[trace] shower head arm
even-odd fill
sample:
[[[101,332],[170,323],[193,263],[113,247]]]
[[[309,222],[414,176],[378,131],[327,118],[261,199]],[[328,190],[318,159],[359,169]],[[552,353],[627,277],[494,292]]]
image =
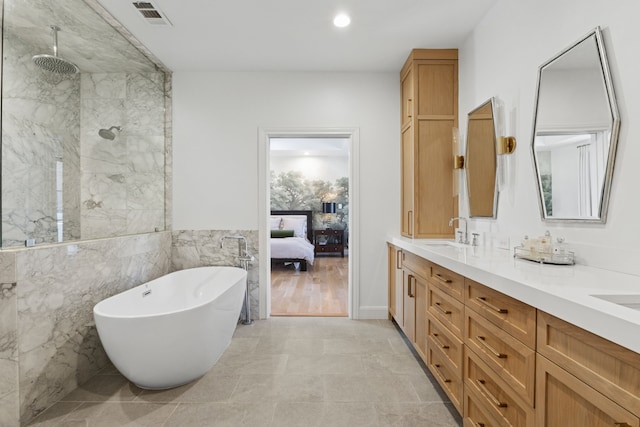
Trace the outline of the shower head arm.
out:
[[[50,26],[50,27],[52,31],[53,45],[53,56],[57,57],[58,45],[57,34],[59,30],[60,32],[60,27],[53,25]]]

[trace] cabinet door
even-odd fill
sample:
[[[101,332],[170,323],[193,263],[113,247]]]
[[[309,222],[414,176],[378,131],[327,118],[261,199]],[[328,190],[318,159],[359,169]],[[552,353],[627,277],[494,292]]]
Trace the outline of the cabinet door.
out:
[[[404,301],[403,297],[402,274],[402,263],[400,258],[402,255],[402,250],[392,245],[388,245],[388,255],[389,307],[389,316],[394,319],[398,325],[402,326],[404,320],[403,315],[403,305]]]
[[[421,355],[422,359],[426,361],[427,341],[427,301],[428,291],[426,279],[416,275],[415,286],[415,339],[414,344],[417,351]]]
[[[401,217],[401,233],[403,236],[412,237],[414,230],[414,201],[413,197],[414,189],[414,159],[413,136],[413,128],[410,126],[402,132],[401,151],[401,167],[402,175],[401,184],[402,188],[401,193],[401,204],[402,208]]]
[[[542,356],[538,355],[537,360],[537,370],[536,425],[540,427],[610,427],[614,426],[623,427],[638,427],[640,422],[639,418],[618,405],[597,391]]]
[[[454,237],[454,229],[448,225],[449,218],[457,216],[458,206],[457,198],[453,194],[453,159],[451,146],[454,128],[458,127],[457,100],[457,60],[441,60],[439,61],[419,61],[414,79],[418,87],[413,90],[417,93],[417,103],[414,108],[415,112],[414,129],[414,157],[417,167],[415,171],[414,205],[415,227],[412,234],[416,238],[447,238]]]
[[[403,312],[403,329],[407,337],[411,342],[415,342],[415,288],[416,276],[409,270],[403,268],[403,297],[404,301]]]

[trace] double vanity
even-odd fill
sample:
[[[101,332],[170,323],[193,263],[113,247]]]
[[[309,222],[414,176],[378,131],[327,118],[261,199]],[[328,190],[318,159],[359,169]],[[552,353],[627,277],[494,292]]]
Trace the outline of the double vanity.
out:
[[[601,426],[640,426],[640,311],[637,304],[640,298],[638,277],[580,265],[564,266],[541,264],[514,258],[512,251],[463,245],[446,240],[414,239],[393,236],[388,239],[389,259],[389,316],[397,322],[463,417],[465,426]]]

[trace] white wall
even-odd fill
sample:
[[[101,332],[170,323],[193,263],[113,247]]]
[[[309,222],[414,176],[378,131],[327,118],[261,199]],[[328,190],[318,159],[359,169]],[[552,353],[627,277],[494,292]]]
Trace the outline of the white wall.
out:
[[[640,200],[637,189],[640,171],[637,165],[640,157],[640,123],[636,119],[640,114],[640,59],[637,52],[637,42],[640,38],[640,28],[636,22],[640,7],[638,0],[622,0],[614,2],[603,2],[599,0],[550,0],[524,1],[500,0],[488,13],[460,49],[460,127],[466,127],[466,113],[493,95],[503,102],[507,120],[506,130],[517,137],[518,145],[513,162],[515,178],[509,189],[501,194],[497,221],[473,221],[473,227],[516,235],[543,233],[548,229],[555,235],[564,236],[568,241],[598,246],[602,255],[589,260],[595,265],[640,274],[640,267],[633,265],[639,251],[637,239],[640,234]],[[602,225],[566,224],[560,225],[542,222],[539,213],[530,148],[537,71],[539,66],[597,26],[601,26],[603,32],[622,121],[607,223]],[[467,208],[464,202],[460,212],[467,213]],[[577,253],[578,257],[588,255]]]
[[[258,229],[258,128],[336,128],[357,127],[360,132],[360,255],[360,307],[385,307],[387,303],[386,234],[399,231],[399,73],[291,73],[213,72],[201,73],[179,72],[173,76],[174,112],[174,183],[173,230],[254,230]]]

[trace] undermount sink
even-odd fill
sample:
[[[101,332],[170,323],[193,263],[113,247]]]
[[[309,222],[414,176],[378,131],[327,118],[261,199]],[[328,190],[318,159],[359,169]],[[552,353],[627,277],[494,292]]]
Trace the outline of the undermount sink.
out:
[[[467,245],[453,241],[454,240],[425,240],[420,242],[422,244],[426,246],[433,246],[461,248],[466,248],[471,246]]]
[[[611,295],[590,295],[593,297],[597,298],[622,306],[636,310],[640,311],[640,294],[615,294]]]

